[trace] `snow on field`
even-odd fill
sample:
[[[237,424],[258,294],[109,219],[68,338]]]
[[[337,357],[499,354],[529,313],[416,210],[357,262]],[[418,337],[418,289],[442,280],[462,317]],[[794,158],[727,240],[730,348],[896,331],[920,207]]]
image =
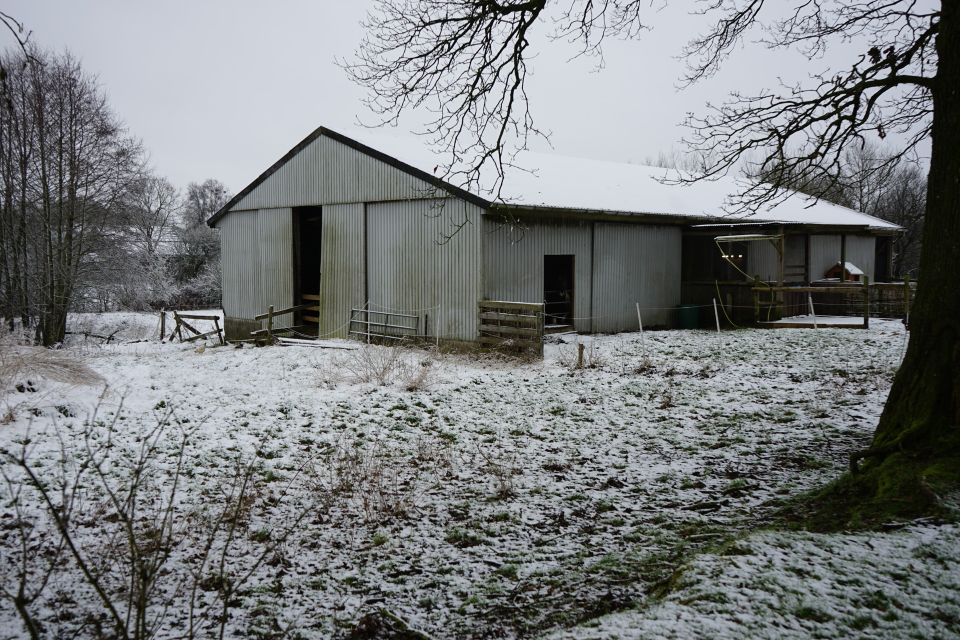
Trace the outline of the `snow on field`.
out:
[[[650,638],[824,638],[863,637],[919,639],[957,637],[960,633],[960,572],[957,565],[957,551],[960,547],[960,526],[915,526],[899,532],[850,535],[764,532],[736,542],[719,554],[699,555],[685,570],[679,588],[657,604],[643,611],[612,614],[579,627],[551,634],[551,639]]]
[[[124,556],[114,543],[120,525],[102,486],[122,487],[129,463],[146,444],[157,442],[148,467],[153,502],[145,500],[145,514],[171,486],[183,442],[168,557],[159,579],[153,614],[163,612],[158,637],[183,637],[193,610],[195,626],[208,633],[228,599],[227,636],[273,637],[286,630],[297,637],[321,638],[392,624],[386,611],[434,637],[530,636],[644,604],[648,587],[672,574],[697,552],[762,522],[780,500],[821,484],[843,469],[848,452],[868,442],[905,344],[903,326],[897,322],[877,321],[870,330],[744,330],[720,335],[690,330],[586,338],[586,369],[574,370],[575,344],[549,345],[543,362],[522,362],[366,346],[356,350],[269,347],[264,349],[147,343],[157,317],[124,318],[133,327],[124,343],[70,342],[71,352],[106,381],[87,386],[40,378],[0,390],[0,446],[15,454],[24,445],[38,474],[56,486],[60,476],[72,478],[89,442],[91,450],[109,456],[103,482],[87,472],[75,492],[82,497],[73,520],[82,550],[106,566]],[[768,588],[750,582],[749,575],[789,578],[791,568],[811,568],[811,588],[848,569],[822,550],[846,553],[857,539],[764,534],[747,540],[752,556],[704,556],[686,574],[692,582],[716,585],[733,616],[752,591],[779,588],[771,578]],[[75,569],[61,571],[32,606],[47,627],[64,632],[102,622],[102,609]],[[47,523],[30,530],[38,550],[51,542],[42,540],[50,519],[44,519],[35,491],[24,491],[19,521],[6,494],[0,529],[5,587],[15,578],[20,520]],[[707,624],[714,611],[697,602],[661,605],[659,619],[624,620],[625,629],[673,629],[678,637],[726,628]],[[879,560],[910,556],[939,530],[929,528],[870,538],[885,551]],[[882,622],[891,635],[915,629],[913,616]],[[823,589],[816,611],[835,612],[851,603],[831,603],[831,592]],[[0,608],[0,629],[20,629],[12,608]],[[113,318],[73,318],[88,321],[103,335]],[[957,549],[953,532],[935,550]],[[896,601],[911,605],[912,591],[905,586]],[[803,590],[803,575],[781,587]],[[44,554],[29,554],[37,572]],[[150,432],[159,422],[169,423],[159,436]],[[618,634],[605,618],[604,637]],[[760,604],[743,615],[766,615]],[[237,490],[250,470],[241,500]],[[21,477],[9,462],[6,473]]]

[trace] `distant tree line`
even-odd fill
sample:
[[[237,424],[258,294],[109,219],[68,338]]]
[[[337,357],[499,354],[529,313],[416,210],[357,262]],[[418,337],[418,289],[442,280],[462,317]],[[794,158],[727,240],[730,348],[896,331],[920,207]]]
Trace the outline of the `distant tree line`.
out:
[[[205,226],[205,220],[230,197],[223,185],[215,180],[189,185],[184,196],[167,179],[153,174],[147,165],[145,151],[110,108],[104,91],[71,54],[53,54],[31,46],[0,56],[0,315],[11,329],[16,325],[33,330],[39,343],[53,345],[63,341],[68,311],[219,305],[219,243],[215,231]]]

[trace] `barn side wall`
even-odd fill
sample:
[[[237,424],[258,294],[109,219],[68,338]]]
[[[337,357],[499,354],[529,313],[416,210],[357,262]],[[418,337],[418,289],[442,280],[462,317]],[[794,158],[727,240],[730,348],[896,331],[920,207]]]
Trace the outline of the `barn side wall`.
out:
[[[872,281],[875,279],[876,242],[876,238],[871,236],[860,236],[846,235],[846,260],[860,268]]]
[[[592,330],[590,320],[591,314],[592,224],[588,222],[578,223],[526,223],[522,226],[499,222],[489,217],[485,217],[483,227],[483,298],[493,300],[540,303],[544,301],[544,255],[574,255],[574,325],[577,331],[588,332]]]
[[[505,224],[487,217],[484,221],[483,246],[484,299],[526,302],[542,302],[544,297],[544,255],[574,255],[574,326],[578,332],[613,332],[637,329],[636,304],[640,302],[647,326],[672,324],[673,309],[680,301],[681,231],[679,227],[613,223],[531,222],[521,226]]]
[[[361,203],[324,206],[322,210],[322,235],[320,288],[319,335],[329,338],[348,338],[348,323],[351,309],[363,307],[366,299],[365,286],[366,257],[364,243],[365,217],[365,205]]]
[[[840,261],[841,253],[841,235],[823,235],[817,234],[810,236],[810,278],[815,281],[823,278],[825,274],[829,269]]]
[[[763,282],[775,282],[779,280],[780,262],[779,253],[775,245],[770,240],[754,240],[747,243],[747,250],[746,271],[751,277],[758,276]]]
[[[641,307],[643,321],[646,326],[670,326],[674,319],[673,308],[680,303],[681,246],[681,229],[677,227],[629,224],[597,223],[594,230],[593,330],[599,332],[613,332],[638,329],[637,304]]]
[[[773,242],[766,240],[755,240],[747,243],[747,264],[746,271],[751,276],[759,276],[763,282],[778,282],[780,275],[780,256],[777,248]],[[802,234],[786,234],[784,242],[783,274],[785,283],[800,283],[805,281],[806,247],[806,236]]]
[[[472,340],[477,337],[477,303],[481,296],[481,270],[480,259],[481,209],[460,199],[440,199],[367,204],[367,229],[368,301],[372,311],[395,311],[418,316],[422,332],[441,339]]]

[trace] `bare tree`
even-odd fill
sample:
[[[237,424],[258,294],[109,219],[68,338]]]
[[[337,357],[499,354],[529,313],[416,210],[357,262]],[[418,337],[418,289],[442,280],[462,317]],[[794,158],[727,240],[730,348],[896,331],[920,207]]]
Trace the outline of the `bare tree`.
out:
[[[185,227],[206,226],[207,220],[215,214],[232,196],[226,186],[216,179],[208,179],[201,183],[192,182],[187,186],[183,219]]]
[[[214,179],[208,179],[201,183],[190,183],[187,188],[173,269],[175,278],[180,287],[179,301],[181,306],[211,306],[220,304],[220,280],[219,273],[220,243],[218,230],[206,226],[206,221],[232,197],[225,185]]]
[[[769,174],[774,167],[789,167],[771,182],[757,183],[741,194],[734,206],[748,209],[782,196],[798,183],[837,175],[847,148],[896,133],[904,142],[882,171],[929,139],[931,146],[921,269],[922,285],[913,307],[910,343],[870,447],[851,458],[870,460],[863,474],[848,476],[829,493],[853,511],[878,518],[887,513],[914,513],[937,505],[936,493],[926,485],[930,477],[954,488],[960,481],[960,299],[954,268],[960,263],[960,112],[960,4],[914,0],[794,0],[774,3],[766,0],[690,0],[693,9],[711,19],[709,28],[686,45],[688,84],[712,75],[744,40],[756,36],[769,47],[802,51],[817,65],[819,53],[831,43],[853,40],[864,47],[845,67],[813,75],[808,82],[747,95],[734,92],[725,103],[708,106],[704,115],[690,117],[689,147],[709,161],[699,179],[708,179],[735,169],[747,158],[758,157],[753,171]],[[379,0],[367,20],[369,32],[352,64],[345,65],[354,80],[369,89],[369,106],[387,122],[416,107],[433,106],[436,116],[426,130],[446,148],[453,163],[468,160],[467,185],[490,163],[503,175],[507,142],[520,149],[534,129],[526,88],[530,43],[548,8],[556,5],[555,28],[540,35],[578,39],[586,52],[601,53],[605,38],[638,36],[649,8],[647,0],[410,0]]]
[[[142,154],[138,143],[129,137],[106,103],[105,93],[70,54],[55,56],[33,49],[29,55],[11,54],[3,63],[9,86],[0,115],[0,168],[3,199],[0,240],[5,258],[0,273],[4,315],[10,322],[18,315],[26,325],[35,317],[38,341],[48,346],[63,340],[67,312],[85,266],[101,247],[114,220],[119,199],[130,180],[140,172]]]
[[[156,255],[162,243],[172,241],[172,237],[181,207],[181,200],[177,189],[165,178],[147,174],[135,180],[130,186],[122,201],[123,224],[129,237],[129,244],[148,256]]]

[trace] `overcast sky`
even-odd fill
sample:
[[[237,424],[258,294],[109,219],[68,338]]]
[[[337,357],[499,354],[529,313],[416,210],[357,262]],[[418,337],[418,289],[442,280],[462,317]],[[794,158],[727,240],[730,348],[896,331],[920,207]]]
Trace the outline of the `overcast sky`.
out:
[[[360,22],[370,4],[367,0],[277,0],[273,2],[242,0],[8,0],[5,10],[27,25],[34,43],[57,50],[68,49],[79,57],[87,71],[98,75],[114,109],[149,150],[153,168],[179,186],[213,177],[237,192],[318,125],[349,129],[360,119],[370,120],[361,103],[362,93],[333,62],[338,57],[348,57],[362,38]],[[675,4],[651,15],[654,29],[637,42],[618,42],[607,45],[605,69],[597,74],[593,59],[568,60],[575,50],[566,44],[537,39],[532,81],[533,109],[539,126],[552,133],[551,143],[557,153],[601,159],[639,162],[681,147],[683,114],[702,110],[707,100],[719,101],[731,89],[752,90],[775,85],[778,76],[793,80],[826,68],[849,68],[854,51],[849,48],[831,50],[811,66],[798,56],[747,45],[735,54],[718,76],[691,89],[676,89],[684,65],[677,58],[685,41],[697,31],[698,23]]]

